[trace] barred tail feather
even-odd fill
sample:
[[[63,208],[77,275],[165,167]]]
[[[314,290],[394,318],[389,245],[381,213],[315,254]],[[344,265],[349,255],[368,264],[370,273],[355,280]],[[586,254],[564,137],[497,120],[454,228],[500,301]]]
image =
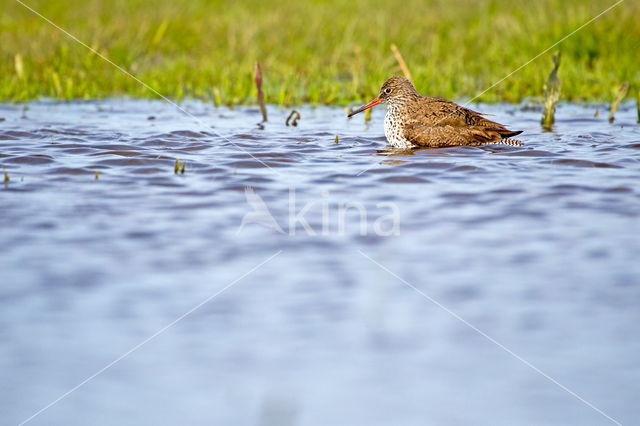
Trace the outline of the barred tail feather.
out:
[[[500,141],[500,143],[512,146],[523,146],[523,142],[517,139],[509,138],[508,138]]]
[[[500,145],[519,146],[523,146],[523,142],[517,139],[509,138],[505,138],[507,139],[502,139],[483,143],[482,145]]]

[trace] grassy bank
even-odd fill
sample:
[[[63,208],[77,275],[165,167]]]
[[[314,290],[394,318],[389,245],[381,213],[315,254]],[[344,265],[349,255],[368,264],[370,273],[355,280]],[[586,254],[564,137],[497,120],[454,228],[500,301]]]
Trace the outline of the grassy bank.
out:
[[[614,0],[492,0],[407,0],[397,3],[386,0],[310,1],[98,0],[22,0],[170,98],[195,97],[225,104],[254,103],[255,92],[251,75],[256,59],[263,63],[265,96],[268,103],[347,103],[370,98],[387,76],[400,72],[389,45],[397,44],[421,92],[452,98],[473,97],[614,3]],[[0,21],[0,100],[22,101],[43,96],[61,98],[97,98],[122,95],[153,97],[152,93],[14,1],[5,0]],[[563,55],[561,73],[563,100],[608,100],[621,81],[640,82],[640,3],[627,0],[559,45]],[[539,94],[551,67],[550,51],[483,95],[481,101],[516,101]]]

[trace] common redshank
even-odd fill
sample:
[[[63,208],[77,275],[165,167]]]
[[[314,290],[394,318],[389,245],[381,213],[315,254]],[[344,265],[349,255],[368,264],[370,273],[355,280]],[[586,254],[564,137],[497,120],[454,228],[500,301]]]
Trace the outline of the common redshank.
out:
[[[477,146],[491,144],[522,145],[521,141],[511,138],[523,132],[509,130],[503,125],[485,118],[482,114],[442,98],[424,96],[417,92],[412,83],[405,78],[395,76],[388,79],[383,85],[378,96],[367,104],[351,112],[348,117],[352,116],[384,102],[388,107],[384,122],[385,135],[391,147],[404,149],[422,147]]]

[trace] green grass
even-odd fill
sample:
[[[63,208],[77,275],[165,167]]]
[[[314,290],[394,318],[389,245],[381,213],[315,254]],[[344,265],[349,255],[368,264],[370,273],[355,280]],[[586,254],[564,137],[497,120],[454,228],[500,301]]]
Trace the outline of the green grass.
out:
[[[32,7],[170,98],[196,97],[220,104],[256,103],[252,74],[256,60],[262,64],[266,102],[278,104],[345,104],[370,98],[388,76],[401,73],[389,45],[397,44],[420,92],[451,98],[472,98],[614,3],[616,0],[431,0],[306,1],[104,0],[23,0]],[[0,18],[0,101],[22,101],[44,96],[65,99],[119,96],[156,97],[153,93],[12,0],[5,0]],[[564,60],[560,69],[563,100],[610,100],[612,91],[623,81],[640,82],[640,24],[640,2],[627,0],[559,45]],[[551,50],[481,96],[480,101],[519,101],[526,97],[540,96],[551,66]]]

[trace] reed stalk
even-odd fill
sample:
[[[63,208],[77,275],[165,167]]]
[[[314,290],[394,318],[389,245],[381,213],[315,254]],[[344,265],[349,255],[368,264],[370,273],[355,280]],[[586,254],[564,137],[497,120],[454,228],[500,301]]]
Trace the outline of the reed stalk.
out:
[[[399,50],[395,44],[390,44],[390,48],[395,58],[398,63],[401,70],[405,78],[406,78],[411,81],[413,81],[410,71]]]
[[[262,116],[262,122],[267,122],[267,112],[264,99],[264,94],[262,88],[262,83],[263,81],[261,68],[260,63],[256,62],[255,66],[254,75],[254,80],[257,91],[257,100]]]
[[[624,81],[620,86],[616,92],[612,103],[610,108],[609,117],[609,123],[614,123],[615,119],[615,114],[621,102],[623,101],[627,94],[629,89],[629,83]]]
[[[544,107],[543,116],[541,122],[542,125],[545,130],[551,130],[555,120],[556,106],[560,98],[561,90],[561,82],[558,75],[558,72],[561,60],[561,56],[560,52],[556,52],[552,58],[553,64],[553,68],[548,77],[544,87]]]
[[[637,116],[637,123],[639,123],[640,125],[640,87],[637,87],[636,90],[636,98]]]
[[[286,126],[291,126],[289,125],[296,127],[298,123],[298,120],[302,118],[301,117],[300,113],[296,110],[292,110],[285,122]]]

